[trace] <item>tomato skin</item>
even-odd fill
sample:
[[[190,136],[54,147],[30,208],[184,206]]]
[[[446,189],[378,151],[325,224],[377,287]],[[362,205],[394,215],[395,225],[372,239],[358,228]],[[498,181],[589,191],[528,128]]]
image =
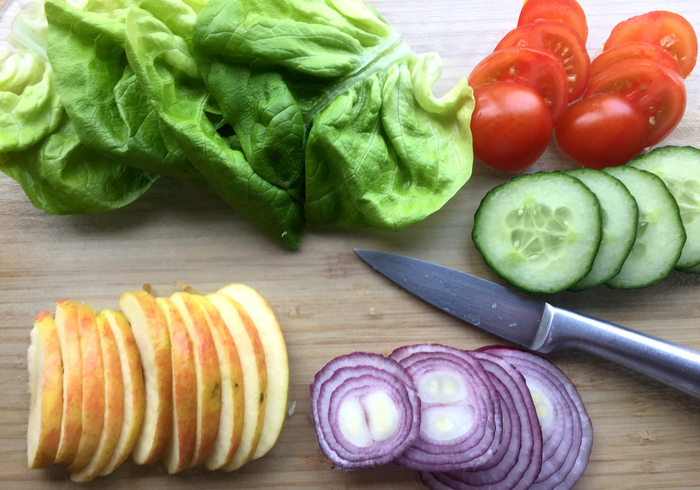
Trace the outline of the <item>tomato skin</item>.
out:
[[[591,71],[590,76],[593,77],[618,62],[628,59],[634,59],[653,62],[659,64],[676,72],[680,75],[683,75],[680,66],[675,58],[665,49],[658,45],[640,41],[632,41],[614,46],[600,53],[591,63]]]
[[[468,83],[473,87],[483,84],[497,82],[506,82],[529,87],[535,90],[544,100],[550,111],[553,125],[557,124],[565,111],[568,101],[567,91],[568,85],[566,74],[560,62],[552,55],[543,51],[522,47],[510,47],[501,50],[495,51],[482,60],[472,71],[468,78]]]
[[[668,51],[678,62],[684,77],[688,76],[692,71],[696,63],[698,51],[698,43],[696,34],[691,24],[681,15],[671,12],[659,10],[636,16],[619,23],[613,28],[609,37],[604,44],[604,51],[616,46],[631,41],[643,41],[659,45]]]
[[[646,146],[651,146],[661,141],[673,131],[680,121],[684,113],[687,99],[684,80],[678,73],[653,62],[630,59],[620,61],[592,77],[586,90],[585,97],[598,93],[618,93],[625,96],[643,110],[647,117],[647,137]]]
[[[540,20],[558,20],[562,21],[574,29],[580,36],[584,43],[587,41],[588,33],[588,26],[584,10],[576,0],[525,0],[518,21],[518,26]]]
[[[614,93],[601,93],[582,99],[569,106],[561,122],[554,130],[558,147],[576,162],[588,168],[600,169],[610,166],[622,165],[641,153],[646,146],[647,128],[647,117],[638,106],[623,95]]]
[[[568,91],[568,101],[571,102],[579,98],[584,92],[590,76],[590,59],[584,42],[576,31],[563,22],[556,20],[539,20],[531,23],[518,26],[505,35],[497,45],[494,51],[513,46],[527,47],[548,52],[552,54],[561,61],[567,75]]]
[[[472,115],[471,128],[473,139],[474,154],[489,166],[508,173],[517,173],[531,166],[544,152],[550,142],[553,128],[549,110],[544,101],[536,91],[528,87],[505,82],[495,82],[474,87],[475,108]]]

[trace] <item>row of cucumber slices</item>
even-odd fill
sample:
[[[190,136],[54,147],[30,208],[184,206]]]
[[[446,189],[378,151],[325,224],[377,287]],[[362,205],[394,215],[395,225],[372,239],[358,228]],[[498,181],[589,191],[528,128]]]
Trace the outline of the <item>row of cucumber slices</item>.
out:
[[[508,282],[526,291],[541,293],[553,293],[569,289],[577,291],[603,284],[616,289],[642,288],[665,278],[674,268],[689,273],[700,273],[700,150],[692,147],[666,146],[637,157],[625,165],[605,168],[601,171],[583,168],[556,172],[541,172],[519,176],[489,191],[483,199],[475,215],[472,237],[487,264]]]

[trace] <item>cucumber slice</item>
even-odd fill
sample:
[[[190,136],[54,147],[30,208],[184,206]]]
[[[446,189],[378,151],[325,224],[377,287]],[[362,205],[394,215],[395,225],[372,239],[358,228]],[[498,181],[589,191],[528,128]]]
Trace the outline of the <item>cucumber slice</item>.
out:
[[[619,274],[606,283],[610,288],[623,289],[642,288],[666,277],[674,267],[681,253],[686,238],[678,206],[668,189],[660,178],[649,172],[628,165],[606,168],[602,170],[619,179],[628,189],[637,202],[639,215],[636,240]]]
[[[680,147],[669,146],[656,149],[646,154],[633,159],[628,165],[653,173],[662,179],[677,202],[687,237],[684,248],[676,266],[680,269],[687,269],[700,264],[700,150],[692,147]]]
[[[489,191],[481,202],[475,214],[472,238],[485,261],[500,276],[515,286],[530,292],[553,293],[567,289],[583,278],[590,270],[601,240],[601,220],[598,202],[594,194],[579,180],[563,173],[538,172],[538,173],[519,176]]]
[[[686,268],[679,268],[680,271],[693,274],[700,274],[700,264],[699,264],[692,267]]]
[[[577,291],[603,284],[618,274],[631,250],[636,238],[638,217],[638,208],[635,200],[627,188],[617,179],[606,173],[586,168],[565,171],[567,174],[575,177],[583,182],[596,196],[600,205],[602,221],[602,239],[590,272],[581,280],[572,286],[570,290]]]

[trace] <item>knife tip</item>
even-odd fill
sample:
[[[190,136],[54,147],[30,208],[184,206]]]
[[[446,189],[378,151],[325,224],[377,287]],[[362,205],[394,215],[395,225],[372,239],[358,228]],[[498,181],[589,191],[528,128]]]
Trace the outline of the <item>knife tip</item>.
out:
[[[353,250],[357,255],[359,257],[365,262],[371,265],[372,265],[372,256],[377,253],[373,251],[366,249],[354,248]]]

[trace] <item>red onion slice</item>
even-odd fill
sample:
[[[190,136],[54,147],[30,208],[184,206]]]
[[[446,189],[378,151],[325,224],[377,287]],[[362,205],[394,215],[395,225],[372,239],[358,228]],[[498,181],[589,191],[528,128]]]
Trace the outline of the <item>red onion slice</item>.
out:
[[[354,469],[374,466],[390,462],[404,451],[418,436],[420,425],[420,402],[412,380],[396,362],[377,354],[355,352],[332,360],[316,374],[314,381],[310,386],[312,413],[319,446],[326,457],[339,469]]]
[[[525,379],[535,404],[543,435],[543,461],[541,471],[531,488],[536,490],[556,489],[571,489],[583,473],[588,463],[592,445],[593,432],[591,423],[579,394],[571,381],[552,363],[538,355],[518,349],[503,347],[490,347],[482,351],[502,357],[515,366]]]
[[[494,456],[483,465],[476,470],[442,473],[421,472],[421,479],[427,487],[432,489],[483,490],[526,490],[532,485],[540,472],[542,460],[542,435],[534,404],[524,378],[512,365],[500,357],[484,352],[471,352],[481,362],[499,393],[503,416],[503,438]]]
[[[421,401],[421,424],[419,436],[405,452],[393,461],[397,464],[422,471],[451,471],[475,468],[481,466],[494,455],[501,439],[502,425],[501,409],[497,391],[481,363],[470,353],[455,348],[434,344],[423,344],[402,347],[394,351],[389,357],[397,361],[413,379]]]

